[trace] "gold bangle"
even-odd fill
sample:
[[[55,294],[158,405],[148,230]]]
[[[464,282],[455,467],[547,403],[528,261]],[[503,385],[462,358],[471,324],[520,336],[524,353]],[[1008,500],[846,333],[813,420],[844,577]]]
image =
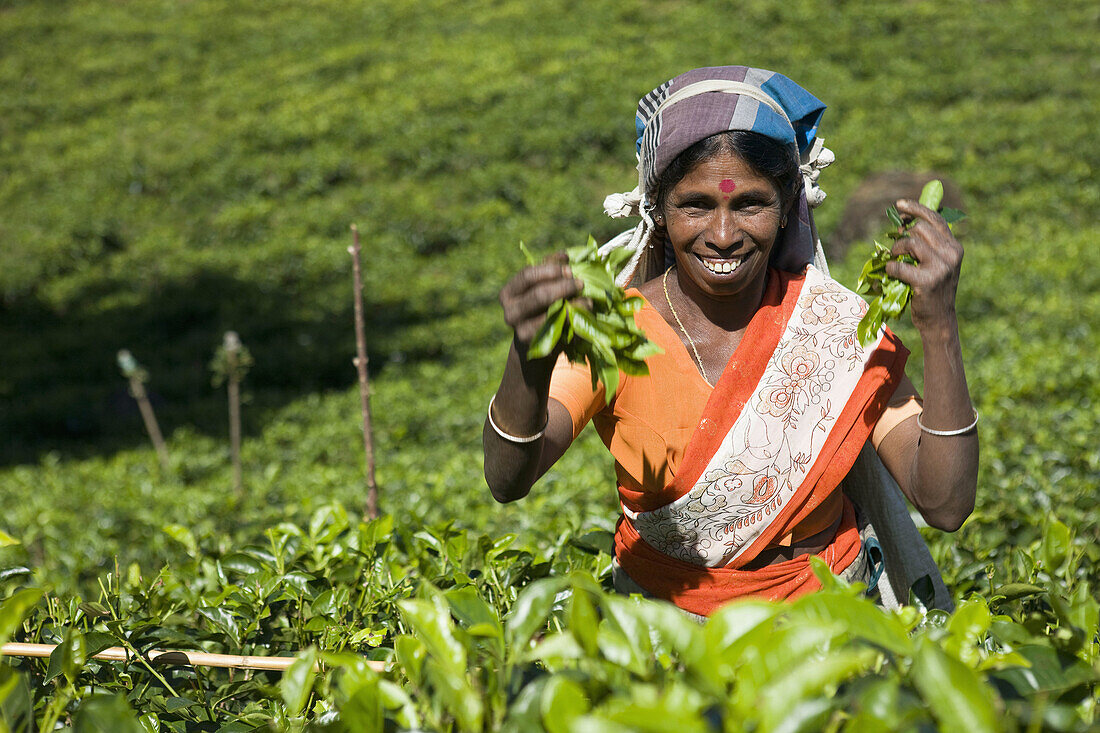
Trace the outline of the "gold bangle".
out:
[[[543,437],[548,423],[548,418],[542,429],[533,435],[524,437],[513,435],[502,430],[495,422],[492,416],[492,410],[495,399],[495,393],[490,401],[487,413],[489,423],[493,429],[502,439],[519,444],[526,444],[534,442]]]

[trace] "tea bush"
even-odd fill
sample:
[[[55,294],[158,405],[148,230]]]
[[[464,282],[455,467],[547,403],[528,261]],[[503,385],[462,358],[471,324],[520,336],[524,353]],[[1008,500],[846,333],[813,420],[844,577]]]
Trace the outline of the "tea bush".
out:
[[[16,631],[21,640],[59,644],[48,660],[13,659],[0,668],[3,720],[11,729],[48,728],[65,714],[81,725],[117,730],[246,730],[269,726],[281,730],[649,730],[906,730],[927,729],[994,731],[1030,726],[1059,731],[1089,730],[1097,718],[1100,605],[1084,573],[1085,551],[1066,525],[1053,520],[1040,541],[1017,551],[1014,576],[989,578],[993,590],[964,598],[953,615],[912,605],[889,614],[815,563],[825,589],[790,604],[747,601],[728,606],[700,625],[669,605],[609,593],[611,533],[599,530],[561,539],[547,551],[524,551],[513,534],[494,539],[443,527],[400,527],[392,517],[356,523],[339,504],[317,510],[305,526],[282,522],[251,542],[222,550],[207,547],[179,524],[164,530],[187,550],[188,559],[147,578],[136,565],[105,574],[95,600],[50,596],[36,606],[39,589],[15,590],[0,608],[0,643]],[[139,656],[153,648],[180,648],[240,654],[295,654],[299,657],[286,673],[237,673],[198,667],[164,667]],[[93,655],[115,645],[135,653],[127,664],[96,661]],[[10,571],[4,584],[16,588],[20,580]],[[384,672],[368,666],[368,660],[385,661]]]
[[[0,4],[0,456],[1,637],[63,644],[52,662],[5,659],[0,671],[5,726],[111,728],[244,730],[256,727],[609,730],[683,726],[694,729],[1085,729],[1096,724],[1096,588],[1100,581],[1100,531],[1093,506],[1100,475],[1094,428],[1100,420],[1100,268],[1095,266],[1097,171],[1093,118],[1099,95],[1088,32],[1099,20],[1094,4],[873,2],[609,3],[272,2],[259,6],[217,0]],[[887,168],[933,170],[961,185],[970,219],[960,229],[967,252],[958,305],[970,386],[981,414],[982,460],[977,511],[959,533],[926,535],[960,606],[956,614],[881,615],[841,586],[792,607],[747,605],[697,628],[655,606],[606,595],[605,539],[617,516],[609,458],[589,430],[523,503],[496,507],[481,479],[479,428],[509,340],[496,304],[496,291],[521,264],[520,238],[540,254],[618,233],[599,210],[603,195],[633,186],[633,104],[655,84],[696,65],[742,63],[781,70],[829,103],[822,132],[839,161],[826,172],[818,225],[827,236],[861,178]],[[363,500],[347,246],[352,221],[364,232],[367,314],[383,523],[352,520]],[[292,675],[241,674],[89,661],[97,645],[306,654]],[[245,494],[233,495],[221,397],[209,387],[208,361],[226,329],[237,330],[256,358],[246,384]],[[113,360],[126,347],[151,370],[150,393],[168,438],[172,467],[162,475]],[[831,265],[840,281],[854,285],[864,250]],[[920,339],[903,323],[915,381],[919,383]],[[748,633],[757,649],[783,649],[789,667],[747,650]],[[389,663],[382,675],[363,667],[362,655]]]

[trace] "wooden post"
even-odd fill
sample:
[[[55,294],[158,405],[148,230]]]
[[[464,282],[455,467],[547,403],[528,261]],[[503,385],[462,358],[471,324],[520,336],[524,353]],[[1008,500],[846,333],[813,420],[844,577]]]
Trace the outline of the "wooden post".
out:
[[[357,355],[354,362],[357,369],[361,404],[364,444],[366,460],[365,474],[367,497],[365,514],[368,520],[378,518],[378,494],[375,476],[375,465],[369,399],[368,362],[365,335],[365,323],[362,299],[361,251],[359,233],[356,225],[352,224],[353,244],[347,249],[352,256],[353,267],[354,309]]]
[[[147,372],[139,366],[129,350],[123,349],[118,352],[117,357],[118,363],[123,374],[128,380],[131,394],[137,402],[145,427],[158,456],[160,464],[166,474],[170,471],[169,458],[165,442],[143,384],[148,377]]]
[[[243,495],[243,475],[241,461],[241,429],[240,388],[239,357],[241,349],[241,344],[238,334],[233,331],[227,331],[224,336],[224,347],[226,358],[226,364],[231,456],[234,489],[237,496]]]

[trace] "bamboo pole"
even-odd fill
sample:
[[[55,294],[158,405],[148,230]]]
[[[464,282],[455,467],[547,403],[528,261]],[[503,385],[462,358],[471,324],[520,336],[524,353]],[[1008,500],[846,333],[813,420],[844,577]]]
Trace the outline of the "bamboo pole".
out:
[[[151,650],[145,654],[150,662],[171,666],[197,666],[255,670],[284,671],[295,661],[295,657],[227,655],[178,650]],[[8,643],[0,647],[0,656],[45,658],[50,656],[57,645],[30,643]],[[93,658],[101,661],[126,662],[134,658],[133,654],[123,647],[110,647],[94,655]],[[377,672],[384,672],[386,665],[385,661],[367,660],[368,667]]]
[[[378,518],[378,493],[375,475],[375,466],[369,398],[369,387],[367,366],[368,362],[365,335],[365,322],[362,299],[361,251],[358,227],[352,223],[353,245],[347,249],[353,258],[354,309],[357,355],[354,362],[357,369],[362,413],[364,444],[366,458],[365,479],[367,488],[366,517],[371,520]]]

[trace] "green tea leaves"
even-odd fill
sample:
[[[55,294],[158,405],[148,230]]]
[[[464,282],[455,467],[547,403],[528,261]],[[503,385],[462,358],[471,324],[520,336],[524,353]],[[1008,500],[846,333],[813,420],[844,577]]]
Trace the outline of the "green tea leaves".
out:
[[[863,267],[855,290],[861,294],[874,296],[869,304],[868,310],[857,326],[857,337],[860,345],[865,347],[876,337],[885,321],[901,317],[911,300],[911,289],[908,284],[887,274],[886,264],[894,260],[911,264],[918,264],[911,255],[905,254],[896,257],[890,253],[892,248],[875,240],[874,251]],[[920,204],[937,211],[942,201],[944,192],[942,182],[933,179],[924,186],[919,199]],[[885,213],[894,229],[885,234],[891,241],[906,237],[914,222],[905,222],[895,207],[890,206]],[[950,226],[966,217],[963,212],[953,209],[943,209],[940,213]]]
[[[922,205],[933,210],[938,210],[942,202],[944,190],[941,180],[933,179],[926,184],[923,188],[918,202]]]
[[[546,318],[529,345],[527,359],[547,358],[560,344],[570,362],[588,362],[594,390],[600,382],[604,384],[606,400],[609,404],[618,388],[620,371],[631,376],[645,376],[649,372],[644,360],[662,351],[648,339],[634,321],[634,315],[644,302],[640,296],[626,297],[623,289],[615,284],[615,275],[630,258],[630,251],[618,248],[605,258],[599,255],[596,241],[590,236],[585,246],[567,249],[571,273],[584,283],[580,297],[591,302],[591,309],[573,301],[563,299],[553,303],[548,310]],[[536,259],[521,241],[520,246],[529,264],[536,264]]]

